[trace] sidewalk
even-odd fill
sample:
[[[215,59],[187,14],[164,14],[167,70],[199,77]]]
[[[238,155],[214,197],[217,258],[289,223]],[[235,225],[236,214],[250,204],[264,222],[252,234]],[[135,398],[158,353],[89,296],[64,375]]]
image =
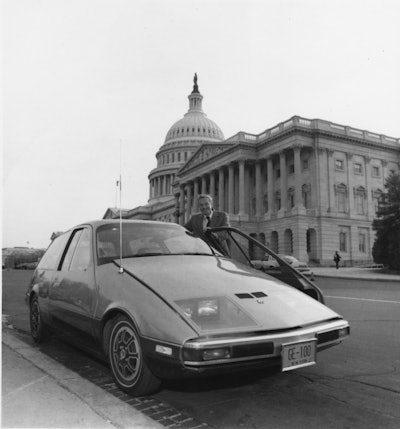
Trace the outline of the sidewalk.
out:
[[[162,426],[128,404],[120,400],[113,395],[96,386],[37,350],[26,344],[11,334],[7,329],[3,327],[2,334],[2,428],[35,428],[139,428],[161,428]]]
[[[389,281],[398,282],[400,287],[400,274],[390,274],[379,268],[346,267],[344,267],[337,269],[334,267],[309,267],[314,273],[315,277],[331,277],[340,278],[359,279],[363,279],[385,281]]]

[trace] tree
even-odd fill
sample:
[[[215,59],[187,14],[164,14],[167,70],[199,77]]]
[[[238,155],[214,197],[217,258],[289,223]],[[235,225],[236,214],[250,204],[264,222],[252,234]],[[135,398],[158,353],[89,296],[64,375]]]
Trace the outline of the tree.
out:
[[[383,195],[377,213],[377,217],[373,222],[372,226],[376,233],[376,238],[374,243],[372,252],[375,262],[384,264],[393,269],[400,270],[400,174],[396,174],[392,173],[387,179],[385,185],[386,192]]]

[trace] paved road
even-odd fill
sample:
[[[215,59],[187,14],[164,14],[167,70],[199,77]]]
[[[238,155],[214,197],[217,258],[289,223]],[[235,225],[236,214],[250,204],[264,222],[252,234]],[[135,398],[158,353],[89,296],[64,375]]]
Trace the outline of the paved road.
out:
[[[266,373],[256,373],[203,381],[166,384],[163,390],[153,397],[155,402],[164,404],[185,416],[190,416],[198,422],[203,422],[214,428],[347,428],[398,428],[400,424],[400,411],[398,405],[400,401],[400,287],[394,282],[365,281],[322,278],[317,280],[326,295],[327,304],[350,321],[353,334],[342,345],[320,354],[318,365],[283,374]],[[42,350],[105,388],[112,380],[107,367],[57,340],[53,340],[50,344],[43,346]],[[9,288],[5,282],[3,289],[3,312],[9,315],[9,322],[25,331],[28,326],[26,310],[22,303],[22,296],[25,286],[17,282],[18,287]],[[20,276],[17,271],[13,275]]]

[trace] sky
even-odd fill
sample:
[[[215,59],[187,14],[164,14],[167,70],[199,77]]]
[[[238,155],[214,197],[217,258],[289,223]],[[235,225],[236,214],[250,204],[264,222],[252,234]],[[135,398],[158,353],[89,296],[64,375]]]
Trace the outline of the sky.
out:
[[[295,115],[311,119],[318,118],[400,139],[400,27],[398,23],[400,3],[396,0],[22,0],[2,0],[2,140],[3,176],[2,247],[25,246],[41,248],[49,244],[52,232],[66,230],[82,222],[102,218],[108,208],[120,204],[115,182],[122,176],[122,208],[133,208],[147,203],[149,196],[148,173],[157,166],[155,155],[161,146],[170,127],[186,113],[195,71],[203,98],[203,111],[221,127],[226,139],[240,131],[258,134]]]

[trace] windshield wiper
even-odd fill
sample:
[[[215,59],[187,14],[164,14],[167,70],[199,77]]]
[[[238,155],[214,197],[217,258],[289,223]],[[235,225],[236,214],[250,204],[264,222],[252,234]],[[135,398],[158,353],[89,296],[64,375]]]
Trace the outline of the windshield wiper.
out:
[[[199,256],[197,255],[208,256],[213,256],[213,254],[212,253],[198,252],[182,252],[180,253],[174,253],[171,255],[194,255]]]

